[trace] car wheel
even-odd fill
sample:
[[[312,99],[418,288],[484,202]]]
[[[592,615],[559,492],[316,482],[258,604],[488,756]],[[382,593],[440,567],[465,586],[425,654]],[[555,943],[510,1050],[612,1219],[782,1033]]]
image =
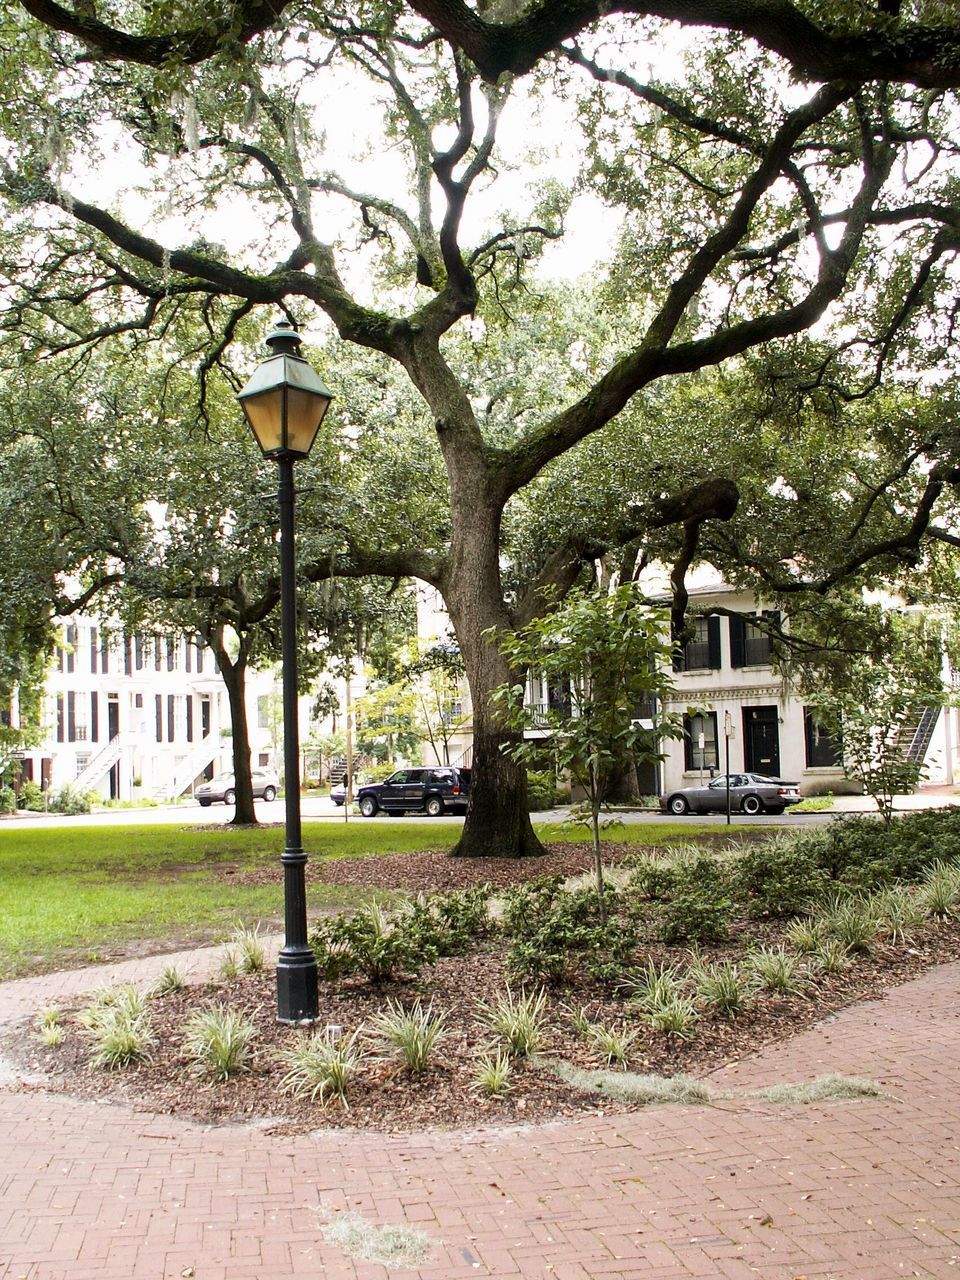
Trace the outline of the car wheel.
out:
[[[743,799],[741,807],[744,813],[750,815],[758,815],[764,812],[764,807],[762,802],[758,796],[754,795],[748,795]]]
[[[236,797],[234,789],[230,789],[225,792],[223,798],[223,802],[228,805],[234,805]]]
[[[376,799],[371,796],[363,796],[359,802],[360,813],[366,817],[372,817],[378,812],[378,805]]]
[[[685,815],[689,810],[689,804],[685,797],[681,795],[673,795],[668,802],[668,809],[670,813],[679,816]]]
[[[269,786],[263,790],[263,800],[267,802],[272,802],[276,797],[277,793],[275,787]]]
[[[198,802],[201,807],[210,807],[212,802],[208,799],[200,799]]]
[[[443,800],[438,796],[431,796],[426,800],[425,807],[426,814],[433,817],[441,816],[444,810]]]

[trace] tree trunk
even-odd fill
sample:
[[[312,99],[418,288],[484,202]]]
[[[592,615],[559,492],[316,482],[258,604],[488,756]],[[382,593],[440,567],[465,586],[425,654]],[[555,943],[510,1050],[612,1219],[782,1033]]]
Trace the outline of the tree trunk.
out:
[[[223,628],[218,628],[208,642],[215,654],[228,697],[232,731],[233,768],[235,792],[235,811],[231,823],[235,825],[257,825],[254,807],[249,740],[245,698],[245,674],[249,648],[242,633],[239,637],[240,645],[236,660],[232,661],[224,645]]]
[[[507,663],[490,632],[509,630],[510,620],[502,596],[497,549],[499,524],[498,514],[489,514],[487,521],[475,508],[471,515],[472,534],[467,555],[460,558],[449,578],[445,598],[464,661],[473,707],[473,752],[471,788],[463,832],[451,855],[458,857],[520,857],[541,855],[545,852],[530,823],[525,768],[503,750],[511,738],[499,722],[490,703],[490,694],[501,685],[523,679]]]

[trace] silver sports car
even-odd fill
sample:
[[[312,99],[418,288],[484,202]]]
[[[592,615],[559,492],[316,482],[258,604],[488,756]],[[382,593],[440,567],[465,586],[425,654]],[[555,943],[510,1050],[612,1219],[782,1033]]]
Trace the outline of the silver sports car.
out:
[[[730,774],[730,810],[750,814],[781,814],[787,806],[797,804],[801,799],[799,784],[754,773]],[[727,774],[712,779],[708,785],[673,790],[661,797],[660,806],[662,811],[677,815],[689,813],[725,812],[727,805]]]

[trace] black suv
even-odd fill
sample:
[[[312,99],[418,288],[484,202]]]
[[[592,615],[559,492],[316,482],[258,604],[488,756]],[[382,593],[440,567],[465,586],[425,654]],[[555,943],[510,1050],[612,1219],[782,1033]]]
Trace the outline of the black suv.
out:
[[[381,808],[385,813],[424,812],[431,816],[438,816],[447,811],[465,811],[470,784],[470,769],[449,767],[411,768],[398,770],[382,782],[363,785],[357,792],[357,801],[361,814],[368,817],[375,815]]]

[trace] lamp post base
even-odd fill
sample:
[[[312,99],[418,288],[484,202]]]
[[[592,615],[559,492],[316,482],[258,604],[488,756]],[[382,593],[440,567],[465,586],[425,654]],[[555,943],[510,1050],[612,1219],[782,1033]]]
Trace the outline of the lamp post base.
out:
[[[318,972],[315,954],[309,946],[305,951],[284,947],[279,955],[276,973],[277,981],[277,1017],[280,1022],[294,1024],[315,1020],[318,1014]]]

